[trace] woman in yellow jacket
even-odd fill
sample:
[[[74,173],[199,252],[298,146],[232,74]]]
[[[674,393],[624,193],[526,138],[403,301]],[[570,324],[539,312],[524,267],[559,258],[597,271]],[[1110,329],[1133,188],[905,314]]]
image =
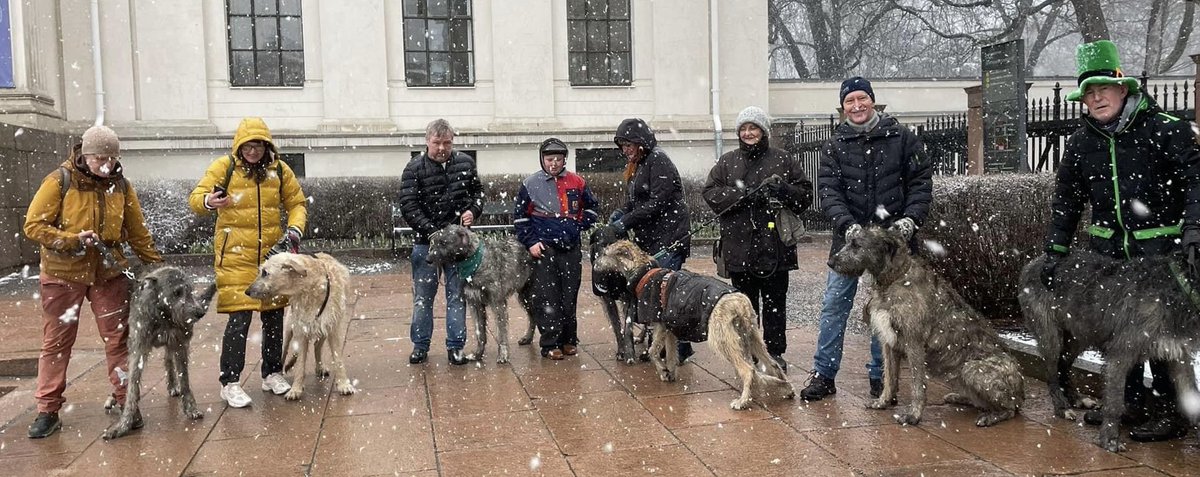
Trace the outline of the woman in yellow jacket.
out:
[[[225,330],[220,361],[221,397],[232,407],[245,407],[252,401],[240,386],[240,375],[245,363],[245,349],[253,311],[259,311],[263,329],[262,350],[262,390],[280,395],[291,389],[283,374],[283,318],[286,301],[282,299],[255,300],[243,293],[258,275],[258,266],[275,250],[297,251],[307,217],[304,194],[294,173],[280,158],[265,122],[259,118],[246,118],[238,126],[230,154],[214,160],[189,196],[189,206],[198,214],[216,213],[214,245],[214,260],[218,289],[218,312],[229,314],[229,321]],[[281,227],[281,207],[287,211],[287,230]]]
[[[117,403],[124,405],[126,389],[123,380],[127,364],[127,323],[129,312],[130,280],[123,272],[129,268],[120,243],[127,242],[145,264],[163,261],[149,232],[135,191],[121,173],[118,136],[106,126],[94,126],[83,133],[82,144],[74,147],[65,163],[44,178],[29,206],[24,227],[24,234],[41,245],[39,286],[42,309],[43,335],[35,395],[39,412],[28,432],[30,438],[45,438],[62,427],[58,412],[63,404],[67,369],[77,334],[79,310],[85,298],[90,302],[104,345],[109,377]],[[133,426],[141,427],[140,413]]]

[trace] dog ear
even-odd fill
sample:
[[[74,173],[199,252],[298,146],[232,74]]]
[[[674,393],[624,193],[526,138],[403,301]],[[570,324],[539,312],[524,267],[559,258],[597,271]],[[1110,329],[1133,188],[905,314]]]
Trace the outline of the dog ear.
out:
[[[301,277],[307,277],[307,270],[302,268],[295,268],[291,263],[287,263],[280,266],[283,270],[289,273],[297,275]]]
[[[464,228],[456,230],[459,237],[461,244],[465,246],[470,246],[470,237],[468,231]]]

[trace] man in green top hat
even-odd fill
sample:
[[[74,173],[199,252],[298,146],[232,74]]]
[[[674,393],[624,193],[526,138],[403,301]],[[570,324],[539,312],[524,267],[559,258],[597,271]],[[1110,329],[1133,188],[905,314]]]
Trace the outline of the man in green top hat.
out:
[[[1189,123],[1166,113],[1149,96],[1140,91],[1138,79],[1123,76],[1116,47],[1110,40],[1100,40],[1077,47],[1078,89],[1067,95],[1069,101],[1082,101],[1088,110],[1081,127],[1068,138],[1064,156],[1059,166],[1045,248],[1046,258],[1041,281],[1054,290],[1056,266],[1067,254],[1085,205],[1091,205],[1088,249],[1119,259],[1177,253],[1182,245],[1192,280],[1200,279],[1200,257],[1200,152]],[[1151,361],[1155,397],[1143,386],[1143,368],[1138,366],[1128,377],[1125,391],[1127,410],[1122,422],[1137,426],[1131,433],[1132,439],[1143,442],[1168,440],[1185,436],[1191,426],[1178,410],[1175,391],[1165,362]],[[1086,422],[1098,425],[1103,417],[1095,411],[1085,414]],[[1136,233],[1153,229],[1162,233]]]

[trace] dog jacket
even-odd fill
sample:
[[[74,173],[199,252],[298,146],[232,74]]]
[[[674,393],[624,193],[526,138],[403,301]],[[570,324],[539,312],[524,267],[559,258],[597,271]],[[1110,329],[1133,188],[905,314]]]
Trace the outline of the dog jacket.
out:
[[[635,292],[637,296],[637,312],[636,321],[641,324],[665,323],[668,329],[679,339],[692,342],[702,342],[707,340],[709,318],[718,300],[726,294],[735,293],[736,289],[726,283],[714,278],[685,271],[673,271],[666,269],[651,269],[639,282]]]

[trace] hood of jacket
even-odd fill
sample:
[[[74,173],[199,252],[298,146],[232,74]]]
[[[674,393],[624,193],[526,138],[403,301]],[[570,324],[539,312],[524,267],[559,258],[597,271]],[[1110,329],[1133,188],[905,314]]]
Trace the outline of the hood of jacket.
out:
[[[638,145],[645,149],[647,154],[657,146],[657,140],[654,132],[646,122],[639,118],[630,118],[622,121],[618,127],[614,138],[614,142],[619,139],[625,140]]]
[[[253,117],[243,119],[236,130],[231,151],[231,157],[238,157],[238,152],[240,148],[244,143],[255,140],[262,141],[268,144],[272,153],[277,153],[276,147],[273,142],[270,131],[266,124],[261,118]]]

